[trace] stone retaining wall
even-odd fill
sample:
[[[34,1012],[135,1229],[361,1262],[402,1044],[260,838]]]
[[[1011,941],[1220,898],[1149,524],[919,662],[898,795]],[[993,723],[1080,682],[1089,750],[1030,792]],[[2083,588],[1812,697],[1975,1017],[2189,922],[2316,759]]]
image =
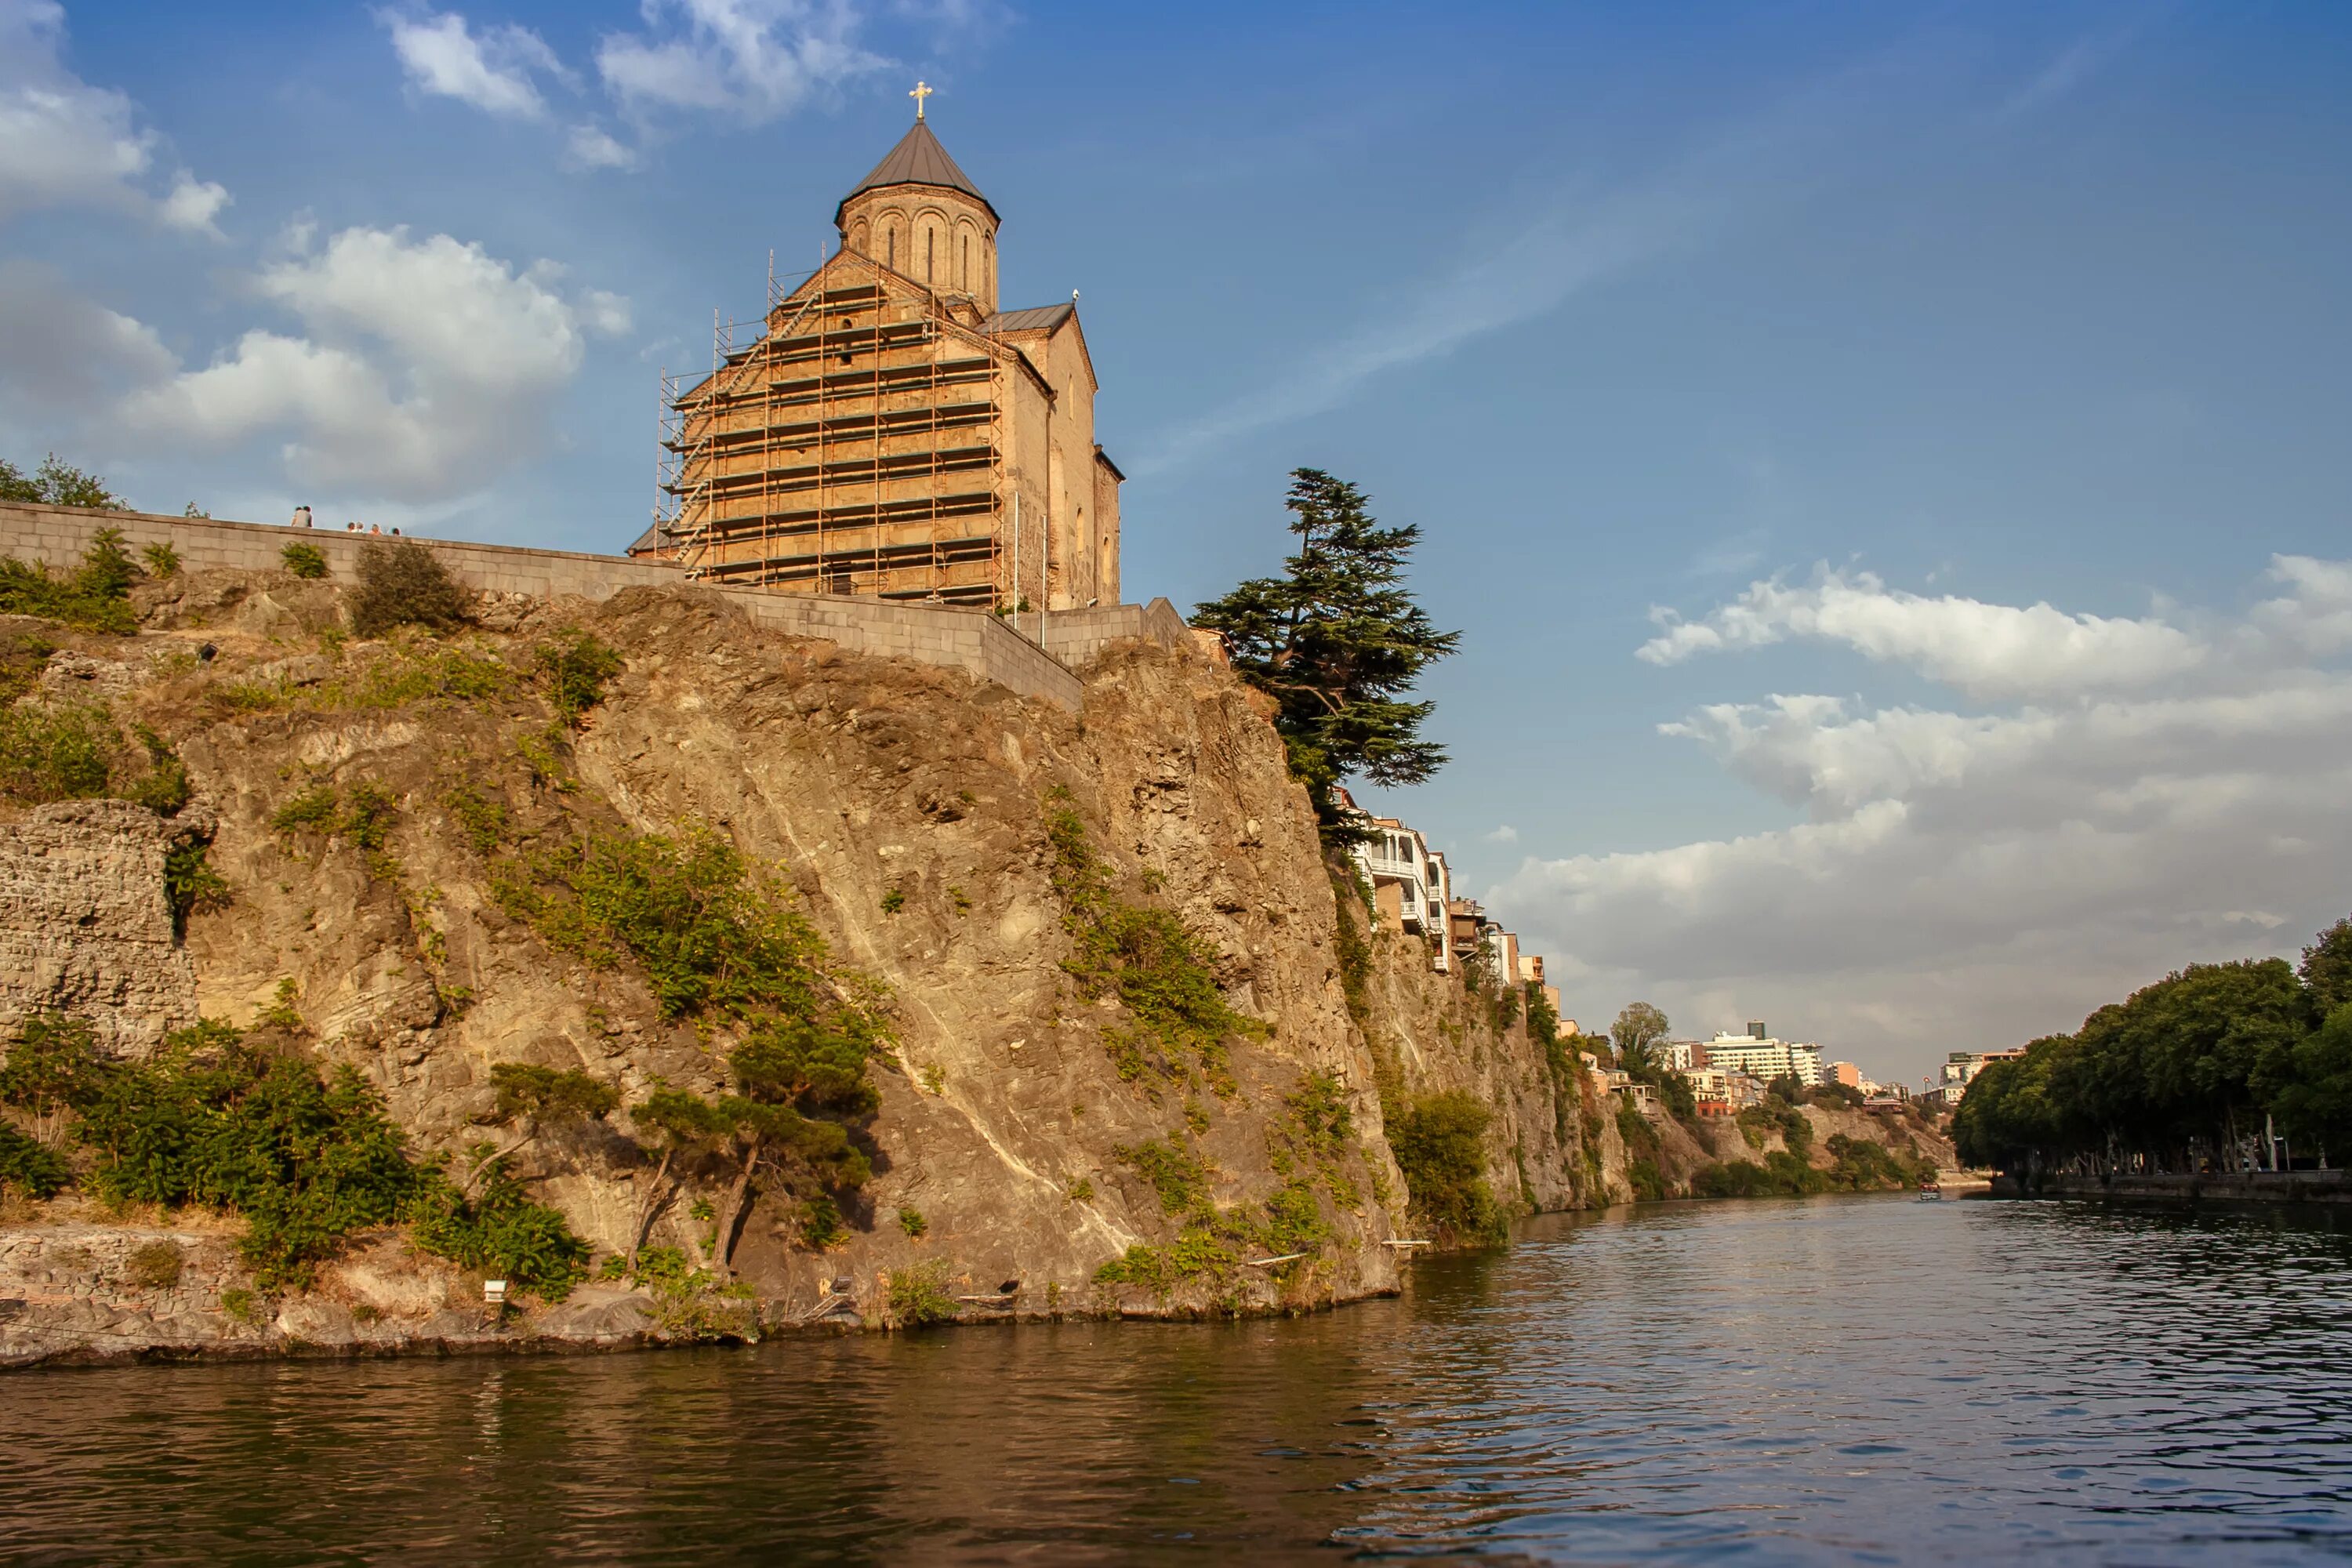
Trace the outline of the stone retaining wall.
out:
[[[715,587],[758,622],[792,635],[825,639],[855,651],[963,669],[977,679],[1075,710],[1082,700],[1082,687],[1069,667],[984,611],[834,595],[772,594]],[[334,578],[355,581],[359,551],[373,536],[152,514],[0,503],[0,553],[68,571],[79,563],[97,528],[117,526],[134,554],[151,543],[168,542],[190,569],[278,569],[284,546],[298,540],[319,547]],[[458,580],[479,591],[604,600],[625,586],[683,586],[688,580],[676,564],[599,554],[419,538]],[[1131,617],[1134,626],[1161,628],[1175,614],[1161,599],[1150,606],[1118,606],[1080,615]],[[1099,647],[1100,637],[1073,633],[1072,646]]]
[[[1068,668],[1081,669],[1114,642],[1141,638],[1172,649],[1189,646],[1192,633],[1168,599],[1160,596],[1143,605],[1123,605],[1050,613],[1045,616],[1043,638],[1045,650]]]
[[[64,1009],[90,1021],[101,1044],[115,1053],[143,1054],[168,1030],[195,1022],[195,979],[190,958],[177,942],[164,885],[166,855],[185,837],[208,837],[211,821],[202,807],[191,807],[180,819],[163,820],[143,807],[121,800],[85,800],[43,805],[0,832],[0,1038],[12,1037],[27,1015]]]
[[[2331,1170],[2197,1175],[2179,1174],[2117,1175],[2102,1180],[2095,1177],[2042,1176],[2026,1183],[2011,1174],[1996,1175],[1990,1186],[1994,1197],[2150,1199],[2243,1203],[2304,1203],[2352,1204],[2352,1173]]]

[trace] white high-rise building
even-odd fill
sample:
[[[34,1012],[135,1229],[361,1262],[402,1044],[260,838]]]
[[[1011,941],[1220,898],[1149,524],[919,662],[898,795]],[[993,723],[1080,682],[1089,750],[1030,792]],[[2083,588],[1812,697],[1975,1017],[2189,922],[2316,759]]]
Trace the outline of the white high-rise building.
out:
[[[1819,1087],[1823,1081],[1821,1054],[1818,1045],[1784,1041],[1768,1034],[1762,1022],[1750,1022],[1747,1034],[1720,1033],[1706,1046],[1706,1057],[1710,1067],[1746,1073],[1763,1081],[1792,1075],[1808,1087]]]

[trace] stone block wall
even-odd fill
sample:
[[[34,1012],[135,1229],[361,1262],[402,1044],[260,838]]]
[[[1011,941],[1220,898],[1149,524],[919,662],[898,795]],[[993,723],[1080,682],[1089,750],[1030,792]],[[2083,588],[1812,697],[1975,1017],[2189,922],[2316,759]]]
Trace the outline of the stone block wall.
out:
[[[167,1031],[196,1021],[195,979],[190,958],[177,942],[164,890],[165,855],[180,838],[208,834],[210,824],[194,806],[170,821],[129,802],[96,799],[42,805],[0,833],[0,1037],[10,1037],[28,1014],[62,1009],[91,1021],[103,1046],[117,1053],[142,1054]]]
[[[1062,664],[1074,669],[1082,668],[1113,642],[1139,638],[1150,640],[1172,649],[1191,646],[1190,630],[1168,600],[1160,596],[1143,605],[1119,605],[1079,610],[1054,612],[1045,616],[1045,649]]]
[[[760,623],[792,635],[826,639],[856,651],[963,669],[975,678],[1074,710],[1081,704],[1081,685],[1069,667],[983,611],[833,595],[791,595],[713,587]],[[373,537],[324,529],[308,531],[215,520],[0,503],[0,553],[64,570],[76,566],[97,528],[117,526],[134,554],[150,543],[169,542],[189,569],[271,570],[280,567],[283,547],[297,541],[317,545],[335,579],[355,581],[360,549]],[[684,586],[683,570],[672,563],[573,552],[420,539],[458,580],[479,591],[604,600],[626,586]],[[1122,606],[1079,614],[1116,616],[1122,609],[1145,617],[1148,610]]]

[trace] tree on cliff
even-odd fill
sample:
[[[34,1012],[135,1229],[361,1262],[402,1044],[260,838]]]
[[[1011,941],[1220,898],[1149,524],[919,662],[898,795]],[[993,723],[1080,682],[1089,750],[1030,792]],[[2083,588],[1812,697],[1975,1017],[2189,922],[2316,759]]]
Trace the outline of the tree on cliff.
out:
[[[1370,515],[1362,490],[1316,468],[1295,469],[1286,504],[1299,544],[1281,576],[1253,579],[1194,609],[1192,624],[1223,634],[1235,671],[1277,701],[1276,725],[1287,745],[1292,769],[1306,784],[1328,837],[1344,835],[1332,791],[1345,778],[1360,775],[1381,784],[1413,784],[1430,778],[1448,759],[1443,747],[1421,734],[1434,704],[1402,700],[1426,666],[1456,650],[1460,633],[1437,631],[1403,582],[1404,565],[1421,533],[1417,524],[1382,527]]]
[[[5,458],[0,458],[0,500],[116,510],[129,510],[125,502],[110,490],[102,479],[63,463],[53,453],[29,476]]]
[[[1622,1009],[1612,1026],[1611,1036],[1622,1067],[1630,1073],[1645,1072],[1655,1065],[1652,1052],[1656,1044],[1667,1036],[1670,1025],[1662,1011],[1647,1002],[1637,1002]]]

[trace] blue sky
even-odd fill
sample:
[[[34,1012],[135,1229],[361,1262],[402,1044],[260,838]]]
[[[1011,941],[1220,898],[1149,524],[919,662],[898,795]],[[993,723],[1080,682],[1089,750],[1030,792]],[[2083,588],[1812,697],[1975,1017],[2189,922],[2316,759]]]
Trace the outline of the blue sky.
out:
[[[141,506],[276,519],[295,503],[451,535],[614,549],[641,528],[651,492],[656,371],[707,361],[711,310],[754,314],[772,248],[781,273],[813,264],[837,199],[898,135],[920,76],[937,132],[1000,209],[1006,305],[1083,297],[1104,442],[1125,468],[1128,594],[1190,604],[1277,563],[1286,470],[1326,467],[1427,531],[1417,582],[1465,650],[1427,682],[1455,763],[1434,784],[1381,798],[1448,847],[1466,882],[1546,952],[1588,1024],[1645,994],[1693,1034],[1760,1016],[1874,1069],[1916,1079],[1938,1054],[2073,1026],[2089,1007],[2187,960],[2290,951],[2352,905],[2344,655],[2352,639],[2346,445],[2352,358],[2352,12],[2311,5],[1088,6],[658,0],[646,5],[57,5],[0,0],[0,451],[100,467]]]

